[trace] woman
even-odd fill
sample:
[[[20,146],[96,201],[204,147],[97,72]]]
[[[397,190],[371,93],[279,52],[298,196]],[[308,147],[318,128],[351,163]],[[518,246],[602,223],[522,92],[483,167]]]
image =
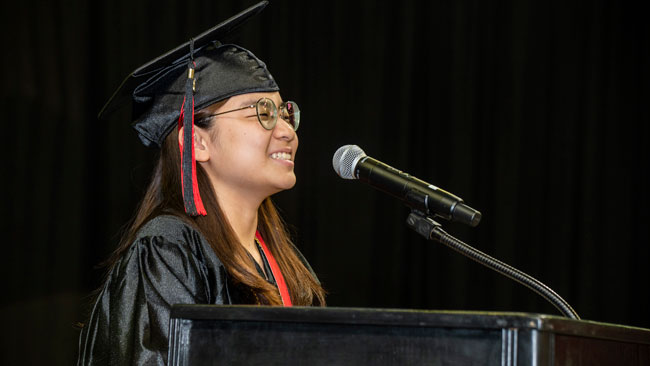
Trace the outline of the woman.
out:
[[[265,7],[263,3],[241,13],[186,44],[139,68],[127,79],[102,112],[112,109],[121,94],[132,94],[134,103],[134,126],[141,140],[148,146],[159,145],[161,152],[151,182],[130,227],[110,261],[108,275],[81,335],[78,364],[167,364],[169,310],[173,304],[194,304],[324,305],[324,291],[307,263],[291,242],[283,223],[268,196],[282,190],[292,188],[296,180],[293,169],[298,140],[296,133],[300,120],[300,112],[295,102],[283,102],[275,82],[263,63],[247,50],[235,45],[225,45],[212,41]]]

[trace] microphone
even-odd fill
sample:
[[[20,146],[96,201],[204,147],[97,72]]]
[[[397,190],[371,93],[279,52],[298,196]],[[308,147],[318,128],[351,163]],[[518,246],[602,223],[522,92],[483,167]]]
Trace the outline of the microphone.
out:
[[[339,148],[334,154],[332,163],[335,171],[343,179],[358,179],[383,192],[402,200],[406,205],[427,215],[434,215],[449,220],[463,223],[474,227],[478,225],[482,216],[480,212],[464,204],[462,199],[433,185],[394,168],[366,155],[362,149],[355,145],[346,145]]]

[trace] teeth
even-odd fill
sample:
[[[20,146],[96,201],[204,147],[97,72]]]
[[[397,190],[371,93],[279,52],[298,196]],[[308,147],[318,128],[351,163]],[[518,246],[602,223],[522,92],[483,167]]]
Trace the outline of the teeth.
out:
[[[287,160],[291,160],[291,155],[290,153],[282,152],[277,152],[272,154],[271,153],[271,158],[274,159]]]

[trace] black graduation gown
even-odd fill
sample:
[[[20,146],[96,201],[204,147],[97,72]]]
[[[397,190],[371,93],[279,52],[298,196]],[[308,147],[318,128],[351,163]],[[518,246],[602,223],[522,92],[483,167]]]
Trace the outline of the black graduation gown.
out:
[[[80,335],[78,365],[166,365],[167,361],[170,308],[174,304],[233,304],[250,303],[250,292],[229,282],[226,270],[203,236],[195,229],[174,216],[160,216],[151,220],[140,229],[134,243],[118,261],[110,272],[98,298],[94,305],[89,319]],[[302,255],[296,251],[302,260]],[[305,260],[305,265],[311,270]],[[274,282],[270,274],[270,281]]]

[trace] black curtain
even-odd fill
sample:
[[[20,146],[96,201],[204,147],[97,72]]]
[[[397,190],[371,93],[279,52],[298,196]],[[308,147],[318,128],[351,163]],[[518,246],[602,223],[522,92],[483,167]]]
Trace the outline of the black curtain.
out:
[[[282,89],[283,98],[297,100],[303,113],[296,170],[298,186],[274,198],[294,230],[296,241],[326,286],[330,306],[513,311],[559,314],[533,292],[482,267],[439,244],[427,242],[405,226],[407,207],[359,182],[340,180],[331,168],[332,154],[343,144],[358,144],[371,156],[457,194],[484,215],[476,229],[444,222],[445,230],[543,281],[565,298],[584,319],[650,327],[648,208],[650,64],[648,26],[643,11],[626,2],[434,1],[388,3],[369,1],[275,1],[231,40],[252,50],[267,63]],[[4,254],[0,263],[3,281],[0,320],[3,327],[0,358],[8,364],[71,364],[76,359],[78,330],[73,325],[83,320],[90,292],[101,284],[102,270],[95,267],[113,250],[145,187],[157,152],[141,147],[129,125],[129,107],[105,121],[97,121],[97,112],[126,75],[136,67],[250,5],[255,1],[71,1],[15,1],[2,5],[2,91],[4,172],[2,181]]]

